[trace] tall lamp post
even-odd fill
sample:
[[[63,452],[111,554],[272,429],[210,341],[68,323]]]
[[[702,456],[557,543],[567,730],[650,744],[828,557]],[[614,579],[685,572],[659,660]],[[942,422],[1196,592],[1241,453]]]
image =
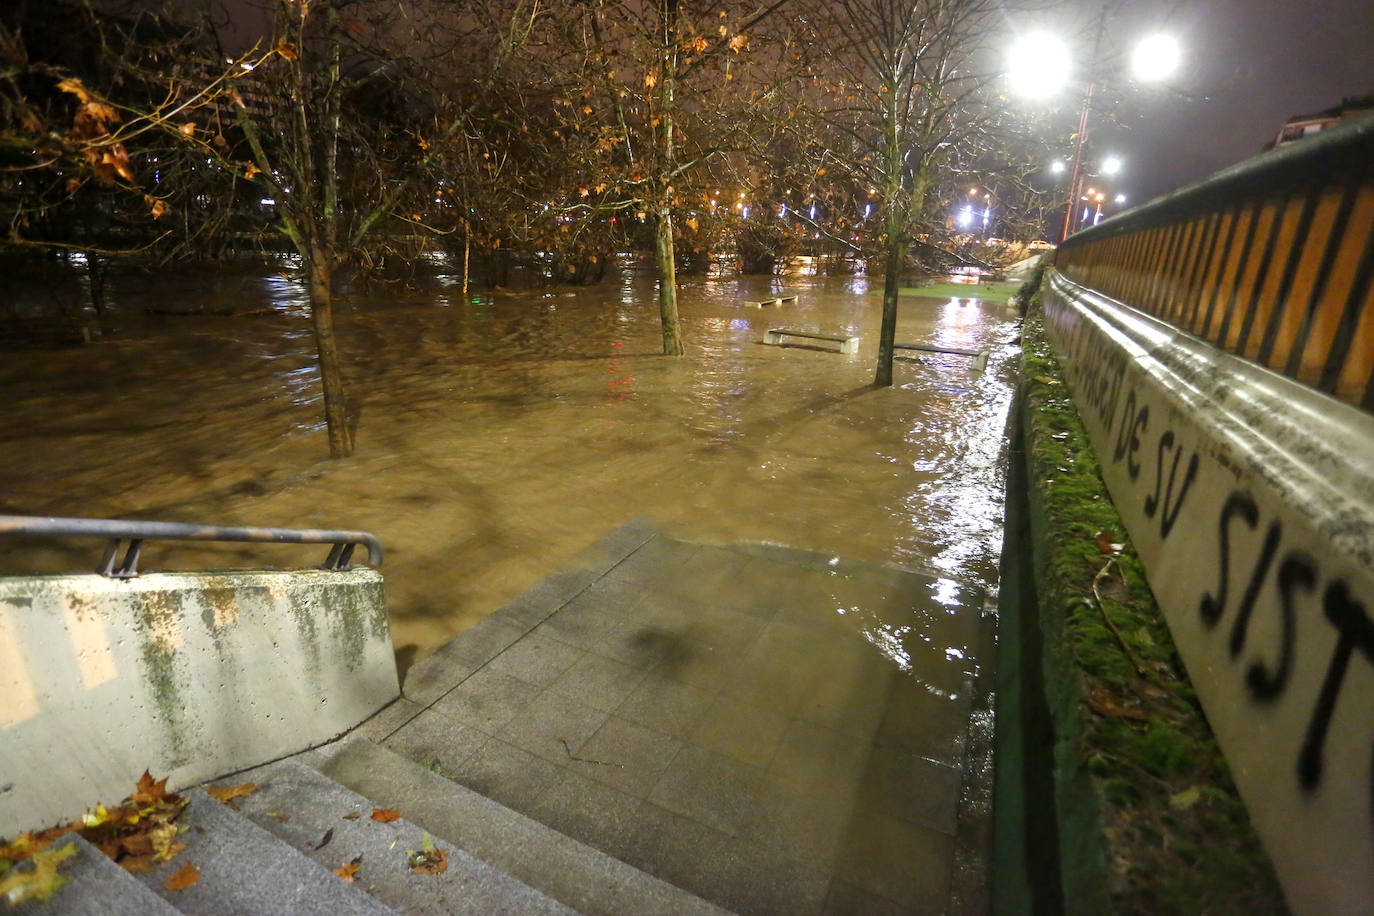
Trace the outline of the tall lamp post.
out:
[[[1032,33],[1014,43],[1008,62],[1008,70],[1015,90],[1024,95],[1045,97],[1053,94],[1069,81],[1067,46],[1058,38],[1047,33]],[[1098,19],[1094,44],[1075,141],[1061,242],[1069,235],[1080,191],[1083,152],[1089,130],[1091,110],[1109,6],[1104,5]],[[1181,58],[1180,46],[1172,37],[1156,33],[1137,42],[1132,54],[1131,69],[1136,78],[1144,82],[1157,82],[1166,78],[1176,70]]]

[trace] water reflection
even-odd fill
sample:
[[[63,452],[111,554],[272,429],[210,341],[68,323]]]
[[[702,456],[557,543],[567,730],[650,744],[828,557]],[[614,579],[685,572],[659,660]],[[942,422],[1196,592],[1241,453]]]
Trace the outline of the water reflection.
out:
[[[945,580],[993,586],[1000,540],[1002,443],[1016,330],[999,307],[903,297],[897,337],[993,352],[986,373],[971,373],[968,358],[933,354],[899,362],[892,389],[871,388],[881,306],[865,278],[798,272],[783,279],[718,275],[685,285],[679,300],[688,355],[663,359],[654,280],[646,271],[626,272],[618,282],[588,289],[474,291],[467,303],[446,299],[447,286],[341,296],[335,310],[357,425],[358,455],[342,462],[325,460],[318,377],[303,295],[277,260],[244,277],[201,278],[193,287],[207,302],[232,293],[248,316],[158,316],[94,347],[29,352],[0,364],[0,507],[10,512],[203,520],[212,522],[365,528],[388,544],[388,587],[398,643],[433,647],[510,599],[627,520],[651,516],[671,535],[707,542],[771,541],[863,561],[934,570]],[[928,620],[903,631],[876,619],[865,626],[892,657],[950,663],[947,650],[964,648]],[[843,328],[863,339],[855,356],[760,344],[763,326]],[[174,566],[315,562],[294,549],[232,547],[212,552],[176,548]],[[0,559],[4,571],[86,568],[91,563],[79,547],[8,550]],[[747,303],[779,287],[801,299],[761,313]],[[141,295],[185,302],[183,288],[151,284]],[[137,293],[128,283],[111,290],[125,304]]]

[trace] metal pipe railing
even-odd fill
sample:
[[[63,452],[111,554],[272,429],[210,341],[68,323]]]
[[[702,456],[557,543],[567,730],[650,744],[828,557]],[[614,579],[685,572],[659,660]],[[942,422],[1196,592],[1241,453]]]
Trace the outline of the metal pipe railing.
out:
[[[369,532],[353,531],[235,526],[215,526],[184,523],[130,520],[0,515],[0,537],[24,537],[45,538],[84,537],[109,539],[105,552],[96,573],[113,578],[135,578],[138,574],[137,566],[143,541],[184,541],[331,544],[330,552],[321,569],[347,571],[356,545],[367,548],[368,565],[375,568],[382,565],[384,554],[380,541]]]
[[[1068,278],[1179,328],[1215,346],[1367,410],[1374,411],[1374,301],[1374,113],[1279,150],[1266,153],[1067,238],[1055,253],[1055,267]]]

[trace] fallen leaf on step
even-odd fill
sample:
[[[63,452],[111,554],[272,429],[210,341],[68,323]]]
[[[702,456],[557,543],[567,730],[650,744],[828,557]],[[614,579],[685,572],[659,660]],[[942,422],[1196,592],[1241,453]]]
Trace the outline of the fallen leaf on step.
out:
[[[371,817],[373,820],[385,823],[391,822],[399,819],[401,815],[398,811],[388,809],[374,808]]]
[[[319,843],[312,848],[317,851],[332,842],[334,832],[333,828],[330,828],[323,836]]]
[[[232,800],[255,792],[257,788],[256,784],[249,782],[236,787],[218,786],[212,786],[206,787],[206,792],[222,803],[227,803]]]
[[[425,833],[422,843],[422,848],[419,852],[411,851],[408,855],[408,862],[413,873],[422,874],[440,874],[446,871],[448,866],[446,853],[442,850],[436,848],[431,837]]]
[[[348,813],[344,815],[344,819],[349,820],[357,820],[361,818],[361,812],[354,811]]]
[[[130,799],[136,806],[143,807],[168,800],[169,794],[166,790],[167,779],[156,780],[152,777],[147,769],[137,782],[136,788]]]
[[[48,901],[68,880],[58,872],[58,865],[76,854],[76,845],[70,844],[60,849],[35,852],[30,858],[33,866],[32,870],[25,866],[14,866],[0,878],[0,901],[12,907],[29,900]]]
[[[339,868],[334,870],[334,874],[346,882],[352,884],[360,867],[362,856],[360,855],[350,862],[343,863]]]
[[[188,861],[180,869],[167,878],[164,884],[165,889],[172,891],[178,891],[185,890],[195,885],[199,879],[199,869]]]

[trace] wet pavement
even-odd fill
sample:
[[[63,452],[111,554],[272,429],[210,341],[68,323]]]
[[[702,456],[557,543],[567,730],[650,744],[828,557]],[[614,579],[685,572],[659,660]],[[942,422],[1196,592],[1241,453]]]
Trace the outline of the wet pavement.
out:
[[[983,677],[992,659],[992,622],[983,589],[937,575],[767,544],[703,545],[669,537],[643,522],[624,526],[410,671],[400,699],[359,731],[391,749],[551,827],[706,899],[740,913],[979,912],[987,903],[980,898],[986,767],[976,760],[987,718],[970,715],[987,700]]]

